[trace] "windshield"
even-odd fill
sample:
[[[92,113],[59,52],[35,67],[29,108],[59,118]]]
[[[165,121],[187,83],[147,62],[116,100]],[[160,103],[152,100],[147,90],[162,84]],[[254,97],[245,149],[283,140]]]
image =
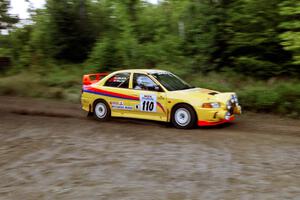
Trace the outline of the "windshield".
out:
[[[189,84],[185,82],[175,75],[171,73],[167,72],[157,72],[150,74],[159,81],[167,90],[172,91],[183,90],[192,88],[195,88],[189,85]]]

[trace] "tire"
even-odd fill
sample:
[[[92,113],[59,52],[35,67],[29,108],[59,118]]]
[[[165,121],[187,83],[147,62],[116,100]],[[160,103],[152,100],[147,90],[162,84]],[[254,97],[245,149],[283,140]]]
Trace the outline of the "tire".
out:
[[[93,114],[95,118],[96,119],[100,121],[107,121],[109,120],[111,116],[111,112],[110,108],[106,102],[102,100],[98,101],[94,104]]]
[[[180,104],[173,109],[172,114],[172,119],[171,121],[173,125],[177,128],[182,129],[190,129],[195,127],[197,119],[197,116],[194,110],[191,106],[184,104]]]

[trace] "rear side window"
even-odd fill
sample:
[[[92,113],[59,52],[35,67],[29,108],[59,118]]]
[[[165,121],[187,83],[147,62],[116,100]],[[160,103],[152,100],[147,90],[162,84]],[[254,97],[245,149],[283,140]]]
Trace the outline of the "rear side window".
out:
[[[130,73],[119,73],[115,75],[108,79],[104,85],[105,86],[111,87],[124,88],[128,88],[129,86]]]

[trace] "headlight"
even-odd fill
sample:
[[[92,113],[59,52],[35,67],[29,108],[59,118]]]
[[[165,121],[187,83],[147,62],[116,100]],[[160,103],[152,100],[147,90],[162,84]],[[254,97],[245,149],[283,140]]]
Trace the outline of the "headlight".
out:
[[[204,108],[220,108],[220,103],[216,102],[212,102],[214,103],[203,103],[202,106]]]

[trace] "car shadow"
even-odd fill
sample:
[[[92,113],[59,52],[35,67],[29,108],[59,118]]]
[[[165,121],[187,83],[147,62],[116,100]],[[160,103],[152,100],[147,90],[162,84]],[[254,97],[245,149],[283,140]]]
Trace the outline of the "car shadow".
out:
[[[234,122],[227,122],[227,123],[211,126],[198,126],[197,129],[222,129],[230,127],[234,125],[236,123]]]
[[[177,129],[169,122],[164,122],[156,121],[141,119],[128,118],[116,117],[112,117],[112,119],[105,123],[122,124],[131,124],[136,125],[153,126],[157,126],[163,128],[170,128]],[[206,130],[213,129],[222,129],[230,127],[235,124],[233,123],[235,122],[230,122],[226,123],[212,126],[196,126],[192,129],[208,129]],[[88,116],[88,120],[89,119],[97,121],[94,117],[90,116]]]

